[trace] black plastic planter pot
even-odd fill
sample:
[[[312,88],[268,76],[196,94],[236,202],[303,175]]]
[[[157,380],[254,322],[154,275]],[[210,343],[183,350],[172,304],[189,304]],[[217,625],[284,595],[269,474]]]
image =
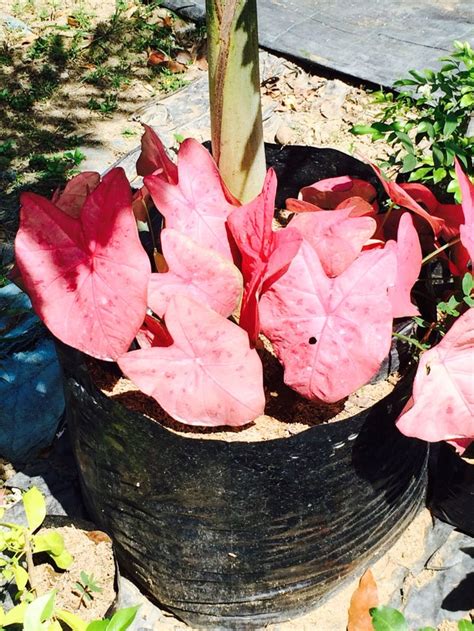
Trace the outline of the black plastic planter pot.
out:
[[[95,521],[113,536],[120,567],[158,601],[195,628],[220,629],[249,629],[296,616],[311,608],[346,577],[383,552],[397,539],[424,501],[427,444],[402,436],[393,424],[411,392],[411,378],[403,379],[389,396],[362,413],[342,422],[316,426],[291,437],[253,443],[189,438],[176,433],[104,396],[91,382],[82,354],[58,343],[58,351],[65,375],[68,417],[86,503]],[[281,199],[295,195],[300,187],[322,177],[346,174],[367,176],[366,166],[334,150],[268,148],[269,155],[280,177],[286,172]]]
[[[438,457],[432,473],[432,483],[430,505],[430,509],[436,517],[453,525],[460,530],[474,537],[474,464],[462,458],[448,444],[440,443]]]

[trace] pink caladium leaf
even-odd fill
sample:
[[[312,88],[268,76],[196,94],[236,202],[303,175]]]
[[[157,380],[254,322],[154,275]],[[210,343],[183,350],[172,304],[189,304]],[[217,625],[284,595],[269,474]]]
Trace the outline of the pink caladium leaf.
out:
[[[421,206],[398,184],[394,182],[386,180],[382,174],[381,170],[375,165],[371,164],[373,169],[379,178],[387,194],[393,202],[402,208],[409,210],[413,212],[425,220],[430,226],[435,236],[438,236],[444,228],[444,220],[438,217],[432,215]]]
[[[81,209],[88,195],[96,189],[100,182],[100,177],[99,173],[85,171],[72,178],[66,185],[62,193],[59,189],[54,192],[51,202],[64,212],[74,218],[79,217]]]
[[[297,214],[290,222],[290,226],[297,229],[316,251],[325,273],[331,277],[339,276],[357,257],[366,243],[374,233],[376,226],[375,220],[369,217],[351,217],[351,208],[346,209]]]
[[[456,320],[439,344],[422,354],[413,385],[413,405],[405,409],[397,421],[398,428],[403,434],[431,442],[445,441],[472,441],[474,437],[474,368],[473,364],[474,350],[474,308],[471,308]]]
[[[245,284],[240,317],[240,325],[247,330],[252,344],[255,344],[260,332],[260,325],[258,311],[258,303],[261,293],[267,289],[285,270],[296,253],[303,239],[298,231],[291,228],[277,231],[272,231],[272,224],[275,205],[275,199],[277,183],[275,172],[271,168],[267,173],[262,192],[259,196],[247,204],[235,209],[228,219],[228,225],[242,256],[242,270]]]
[[[359,197],[371,203],[375,200],[377,192],[374,186],[368,182],[364,180],[347,176],[342,176],[321,180],[301,189],[300,194],[301,199],[327,210],[335,209],[340,203],[348,198],[355,197]]]
[[[178,157],[178,183],[171,183],[156,175],[147,176],[144,181],[158,210],[165,218],[166,228],[174,228],[202,246],[211,249],[232,260],[232,253],[226,227],[226,219],[235,206],[228,201],[216,164],[206,149],[194,139],[186,139],[180,146]]]
[[[431,214],[444,220],[445,222],[440,234],[444,239],[449,240],[456,238],[459,234],[459,229],[460,225],[463,221],[463,214],[461,204],[440,204],[434,194],[425,186],[419,183],[406,183],[400,185],[414,200],[416,202],[423,205]]]
[[[458,161],[455,159],[455,169],[457,178],[460,186],[462,199],[462,209],[464,217],[464,221],[460,227],[460,234],[461,242],[468,252],[471,259],[471,263],[474,263],[474,186],[468,177],[464,173]]]
[[[168,228],[161,231],[161,240],[162,250],[169,269],[167,273],[151,274],[148,292],[148,305],[158,316],[162,318],[173,295],[181,294],[186,295],[208,306],[225,317],[231,315],[240,302],[243,282],[241,273],[233,263],[211,250],[199,246],[192,240],[173,229]]]
[[[374,201],[371,203],[361,197],[355,196],[346,199],[339,203],[336,208],[337,210],[344,209],[350,209],[350,217],[374,216],[378,213],[378,205],[376,201]]]
[[[64,342],[99,359],[114,360],[128,349],[143,321],[146,310],[146,296],[150,267],[148,257],[140,244],[131,205],[131,190],[122,168],[116,168],[109,172],[98,186],[86,199],[78,218],[71,217],[45,198],[31,193],[23,193],[20,225],[15,244],[16,259],[35,310],[55,336]]]
[[[141,348],[146,348],[158,346],[170,346],[174,341],[163,323],[159,321],[147,314],[143,323],[136,336],[136,339]]]
[[[396,318],[414,316],[419,314],[417,307],[411,303],[411,290],[418,278],[422,263],[422,251],[417,231],[414,226],[410,214],[405,212],[400,219],[398,227],[397,241],[388,241],[385,248],[393,250],[397,259],[397,273],[395,286],[389,288],[389,297],[391,301],[393,309],[393,317]]]
[[[176,184],[178,181],[178,172],[177,167],[169,157],[165,148],[159,137],[150,126],[143,124],[144,130],[141,140],[141,152],[136,165],[137,174],[143,176],[150,175],[154,173],[169,183]]]
[[[262,296],[260,309],[263,333],[269,338],[285,370],[285,383],[307,398],[335,402],[347,396],[369,381],[376,373],[390,349],[392,328],[392,307],[387,295],[388,289],[395,284],[396,260],[394,253],[381,249],[364,252],[338,277],[331,279],[326,275],[314,249],[305,240],[286,273]]]
[[[256,351],[250,348],[247,334],[239,327],[210,309],[185,296],[176,296],[170,302],[165,315],[165,321],[174,343],[167,347],[156,347],[129,352],[118,359],[118,363],[123,372],[146,394],[153,397],[172,418],[187,424],[204,426],[245,425],[263,413],[265,402],[262,364]]]

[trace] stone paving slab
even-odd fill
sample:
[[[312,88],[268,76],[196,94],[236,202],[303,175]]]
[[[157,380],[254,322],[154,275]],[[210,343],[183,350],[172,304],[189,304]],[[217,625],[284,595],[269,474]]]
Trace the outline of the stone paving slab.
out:
[[[420,69],[437,66],[436,61],[450,50],[454,40],[468,41],[474,45],[474,2],[470,0],[396,0],[257,0],[259,23],[259,40],[261,46],[275,52],[279,52],[362,80],[389,87],[413,68]],[[195,21],[203,21],[205,13],[205,0],[165,0],[165,6]]]

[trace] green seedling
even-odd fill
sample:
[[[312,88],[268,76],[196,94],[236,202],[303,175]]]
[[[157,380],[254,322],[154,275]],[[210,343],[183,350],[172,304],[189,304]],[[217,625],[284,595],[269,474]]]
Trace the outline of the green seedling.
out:
[[[34,594],[36,589],[34,573],[34,554],[42,552],[47,554],[59,569],[66,569],[71,565],[73,558],[65,548],[63,539],[59,533],[52,531],[37,533],[46,515],[46,507],[44,497],[37,487],[33,487],[22,496],[27,522],[27,527],[7,522],[0,522],[0,573],[6,581],[14,581],[18,590],[21,595],[28,593],[27,587]]]
[[[410,631],[407,621],[401,612],[393,608],[385,606],[381,606],[370,609],[372,624],[374,631]],[[474,631],[474,624],[470,621],[466,620],[458,621],[458,631]],[[423,627],[416,630],[417,631],[436,631],[435,627]]]
[[[91,98],[88,103],[88,108],[93,111],[96,111],[104,115],[109,115],[116,110],[118,106],[116,94],[106,94],[103,99],[99,100]]]
[[[85,601],[92,601],[94,597],[94,593],[100,593],[103,591],[101,587],[96,584],[93,574],[89,575],[85,572],[81,570],[80,577],[80,581],[75,582],[75,587],[80,596],[78,607],[79,610]]]

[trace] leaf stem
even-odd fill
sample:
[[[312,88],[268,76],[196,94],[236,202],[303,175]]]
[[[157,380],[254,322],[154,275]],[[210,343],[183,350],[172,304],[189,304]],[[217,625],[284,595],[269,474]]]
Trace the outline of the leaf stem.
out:
[[[425,351],[426,349],[424,345],[417,340],[408,336],[406,336],[400,333],[394,332],[392,332],[392,336],[395,337],[412,345],[419,349],[421,351]]]
[[[423,265],[430,261],[431,259],[436,257],[437,255],[451,246],[456,244],[460,242],[460,237],[458,237],[433,251],[422,259],[422,265]]]
[[[25,542],[25,546],[24,546],[30,585],[32,591],[37,595],[37,588],[35,572],[35,568],[33,559],[33,555],[31,546],[31,542],[29,534],[25,532],[24,536]]]

